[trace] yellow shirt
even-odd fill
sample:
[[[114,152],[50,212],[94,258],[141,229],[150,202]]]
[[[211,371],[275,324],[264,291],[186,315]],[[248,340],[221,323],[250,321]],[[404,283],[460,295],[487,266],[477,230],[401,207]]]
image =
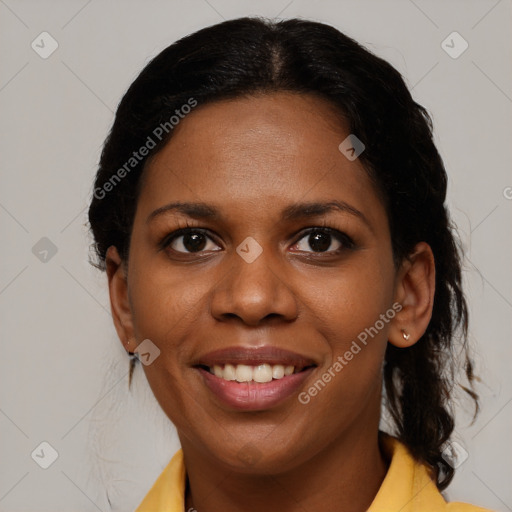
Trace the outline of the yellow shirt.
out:
[[[416,462],[409,453],[405,445],[387,434],[382,437],[383,447],[391,462],[386,475],[379,490],[367,512],[489,512],[488,510],[473,505],[456,502],[447,503],[428,474],[426,467]],[[135,512],[185,512],[184,497],[186,481],[186,472],[181,448],[174,456],[158,478]]]

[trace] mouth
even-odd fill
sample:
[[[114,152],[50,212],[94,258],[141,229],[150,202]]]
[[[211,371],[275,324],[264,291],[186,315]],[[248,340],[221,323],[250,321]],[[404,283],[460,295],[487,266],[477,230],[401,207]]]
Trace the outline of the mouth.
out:
[[[236,347],[212,352],[200,358],[193,366],[199,373],[206,388],[223,406],[227,406],[231,409],[250,411],[258,411],[267,410],[277,406],[298,391],[308,377],[318,365],[315,361],[295,353],[269,346],[250,349]]]
[[[235,381],[239,383],[251,382],[256,383],[267,383],[276,380],[280,380],[291,375],[300,373],[315,366],[313,365],[300,366],[277,364],[273,364],[269,362],[256,365],[240,364],[216,364],[212,367],[205,365],[197,365],[197,367],[202,369],[217,377],[226,381]]]

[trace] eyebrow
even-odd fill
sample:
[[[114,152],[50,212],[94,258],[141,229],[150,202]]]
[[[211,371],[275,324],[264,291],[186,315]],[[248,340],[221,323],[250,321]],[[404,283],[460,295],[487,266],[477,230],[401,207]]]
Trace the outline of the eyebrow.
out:
[[[292,204],[284,208],[281,213],[281,219],[287,221],[319,216],[336,211],[347,213],[358,218],[364,222],[371,231],[373,231],[373,227],[365,215],[359,210],[344,201],[336,200],[332,200],[327,202],[304,202]],[[220,211],[215,207],[206,203],[196,202],[172,202],[153,211],[146,219],[146,223],[150,222],[155,218],[166,213],[175,212],[197,219],[207,219],[214,220],[222,217]]]

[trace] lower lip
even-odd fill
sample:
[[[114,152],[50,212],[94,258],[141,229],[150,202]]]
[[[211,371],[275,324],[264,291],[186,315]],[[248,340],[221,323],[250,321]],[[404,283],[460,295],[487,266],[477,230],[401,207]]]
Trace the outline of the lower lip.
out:
[[[266,383],[228,381],[224,379],[217,377],[206,370],[202,368],[198,368],[208,388],[225,404],[236,409],[250,411],[259,411],[268,409],[276,406],[291,396],[298,390],[313,370],[314,366],[298,373],[283,377],[282,379],[276,379]]]

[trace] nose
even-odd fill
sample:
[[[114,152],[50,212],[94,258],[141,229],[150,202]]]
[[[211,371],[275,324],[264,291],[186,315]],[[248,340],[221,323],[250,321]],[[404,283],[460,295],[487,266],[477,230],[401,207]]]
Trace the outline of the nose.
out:
[[[261,326],[265,324],[279,322],[290,322],[297,318],[298,312],[296,295],[286,281],[287,273],[270,249],[264,249],[260,255],[252,262],[245,261],[235,250],[226,263],[226,274],[215,287],[211,302],[211,313],[217,320],[225,322],[230,319],[235,319],[249,326]]]

